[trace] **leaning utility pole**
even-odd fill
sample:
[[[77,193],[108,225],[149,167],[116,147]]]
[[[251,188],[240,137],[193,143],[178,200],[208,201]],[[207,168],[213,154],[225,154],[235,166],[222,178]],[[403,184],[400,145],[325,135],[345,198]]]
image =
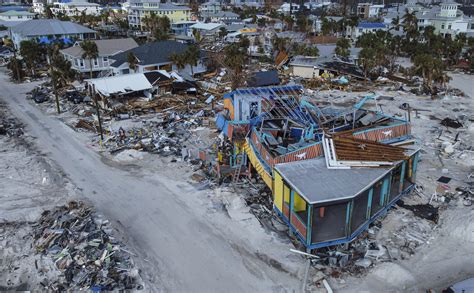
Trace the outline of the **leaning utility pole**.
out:
[[[99,131],[100,135],[101,143],[103,142],[103,136],[102,125],[101,120],[100,111],[97,98],[95,87],[96,86],[92,84],[92,95],[93,97],[96,110],[96,114],[98,118],[99,127]]]
[[[53,93],[55,97],[57,112],[59,114],[61,113],[60,108],[59,99],[57,91],[57,87],[56,80],[57,79],[55,70],[54,70],[52,62],[53,54],[53,50],[52,48],[48,48],[47,60],[48,62],[51,80],[53,91]]]
[[[15,61],[15,68],[17,77],[17,81],[20,82],[21,82],[20,67],[19,67],[21,64],[17,58],[16,54],[16,50],[17,50],[14,42],[13,41],[13,36],[11,32],[11,26],[9,29],[9,33],[13,46],[13,57]]]

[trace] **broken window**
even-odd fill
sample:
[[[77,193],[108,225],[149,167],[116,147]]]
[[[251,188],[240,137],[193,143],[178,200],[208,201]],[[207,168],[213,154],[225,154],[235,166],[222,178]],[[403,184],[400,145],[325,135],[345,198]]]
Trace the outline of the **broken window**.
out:
[[[312,219],[312,243],[316,243],[321,242],[343,238],[345,238],[346,234],[346,226],[347,202],[343,203],[326,206],[315,207],[313,210],[314,211]]]
[[[251,102],[250,105],[250,119],[252,119],[258,116],[258,102]]]
[[[369,198],[370,189],[368,189],[361,194],[356,197],[353,201],[352,208],[351,225],[351,229],[350,233],[352,234],[353,233],[364,224],[367,220],[368,196]]]

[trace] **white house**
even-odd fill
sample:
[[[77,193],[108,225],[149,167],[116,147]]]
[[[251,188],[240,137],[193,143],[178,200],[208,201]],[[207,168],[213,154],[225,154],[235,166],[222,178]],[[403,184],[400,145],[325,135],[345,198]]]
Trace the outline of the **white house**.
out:
[[[208,14],[212,14],[221,12],[223,9],[223,5],[221,2],[213,1],[208,1],[210,2],[206,2],[199,5],[199,12],[201,16],[207,15]]]
[[[360,36],[365,33],[374,33],[378,30],[382,30],[386,31],[388,26],[384,23],[374,22],[360,22],[357,27],[347,27],[346,34],[348,36],[354,40],[355,40]]]
[[[441,3],[439,13],[429,20],[430,24],[435,27],[435,32],[445,37],[453,37],[460,33],[465,33],[469,34],[474,32],[474,20],[471,18],[467,18],[459,8],[460,4],[453,2],[447,2],[445,3]]]
[[[300,7],[301,6],[295,3],[283,3],[277,11],[278,12],[287,15],[291,14],[290,13],[290,11],[293,13],[299,11]]]
[[[371,18],[375,18],[379,16],[384,8],[384,5],[382,4],[361,3],[360,3],[357,6],[357,15],[362,18],[366,19]]]
[[[101,8],[99,4],[95,3],[90,3],[86,1],[80,0],[73,0],[70,2],[54,2],[51,10],[55,15],[62,14],[68,16],[79,16],[84,13],[88,15],[99,15],[101,12]]]
[[[4,12],[0,13],[0,21],[10,22],[11,21],[17,21],[15,22],[21,21],[25,21],[33,19],[35,17],[35,13],[31,13],[26,11],[20,11],[11,10]]]
[[[80,73],[89,74],[91,68],[90,63],[92,63],[92,71],[94,76],[95,76],[102,72],[106,75],[111,71],[110,64],[112,63],[111,59],[116,55],[125,51],[138,47],[138,44],[131,38],[127,38],[123,39],[114,39],[94,40],[98,49],[98,57],[90,61],[82,57],[83,53],[84,53],[80,45],[80,42],[76,42],[74,46],[61,50],[61,52],[65,58],[70,61],[73,69]]]

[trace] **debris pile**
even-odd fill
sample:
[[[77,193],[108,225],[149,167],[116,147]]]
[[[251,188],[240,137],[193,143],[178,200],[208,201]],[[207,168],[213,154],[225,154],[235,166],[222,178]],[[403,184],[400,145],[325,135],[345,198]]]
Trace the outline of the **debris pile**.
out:
[[[204,109],[194,113],[190,112],[181,114],[173,111],[155,115],[155,118],[146,120],[138,118],[143,123],[138,127],[132,127],[127,129],[120,127],[117,131],[112,131],[110,136],[104,142],[104,146],[108,148],[112,154],[127,149],[135,149],[165,156],[175,155],[176,156],[189,156],[185,147],[184,143],[188,141],[192,135],[191,129],[203,125],[208,115]]]
[[[122,290],[141,289],[140,278],[131,258],[131,254],[110,234],[111,230],[107,221],[94,214],[93,210],[81,202],[72,201],[66,206],[62,206],[50,211],[45,211],[38,222],[33,226],[34,230],[35,246],[38,253],[42,253],[52,257],[57,268],[62,272],[58,280],[45,280],[41,283],[45,289],[56,292],[70,290],[76,291],[90,289],[94,291],[109,290]]]
[[[15,119],[13,118],[9,118],[2,115],[2,117],[0,117],[0,135],[6,135],[10,137],[18,137],[22,135],[23,135],[23,128],[21,124]],[[1,108],[5,107],[1,104],[0,105],[0,109]]]

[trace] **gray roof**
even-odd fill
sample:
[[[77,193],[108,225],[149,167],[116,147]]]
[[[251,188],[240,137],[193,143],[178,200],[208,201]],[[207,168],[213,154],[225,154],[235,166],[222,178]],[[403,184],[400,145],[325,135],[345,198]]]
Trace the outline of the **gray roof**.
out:
[[[0,13],[0,15],[5,16],[34,16],[35,14],[36,13],[31,13],[27,11],[22,11],[8,10],[8,11]]]
[[[99,56],[112,56],[125,51],[138,47],[138,44],[131,38],[124,38],[122,39],[112,39],[98,40],[94,40],[98,48]],[[83,49],[78,45],[62,50],[62,52],[68,55],[75,57],[81,57],[83,53]]]
[[[313,159],[300,161],[281,164],[277,164],[275,168],[289,185],[304,198],[308,203],[312,204],[337,201],[352,198],[364,191],[384,177],[392,168],[362,168],[340,169],[328,169],[324,158]]]
[[[234,23],[226,26],[226,30],[229,32],[233,32],[237,31],[241,29],[248,28],[257,28],[257,25],[255,24],[242,24]]]
[[[25,21],[11,28],[12,32],[20,34],[24,36],[35,36],[58,35],[67,35],[74,34],[91,33],[95,33],[95,31],[86,27],[72,22],[66,21],[62,21],[54,19],[32,19],[34,20]]]
[[[221,12],[211,13],[212,12],[206,13],[208,12],[203,13],[202,12],[203,16],[210,17],[220,17],[235,18],[239,18],[239,15],[233,12],[227,11],[219,11]]]
[[[110,65],[117,68],[124,63],[126,63],[128,58],[128,54],[131,52],[136,56],[140,63],[137,64],[144,65],[166,63],[170,62],[169,58],[173,53],[180,54],[184,52],[187,49],[188,45],[175,41],[168,40],[166,41],[159,41],[148,43],[124,52],[117,54],[112,58],[116,61]]]

